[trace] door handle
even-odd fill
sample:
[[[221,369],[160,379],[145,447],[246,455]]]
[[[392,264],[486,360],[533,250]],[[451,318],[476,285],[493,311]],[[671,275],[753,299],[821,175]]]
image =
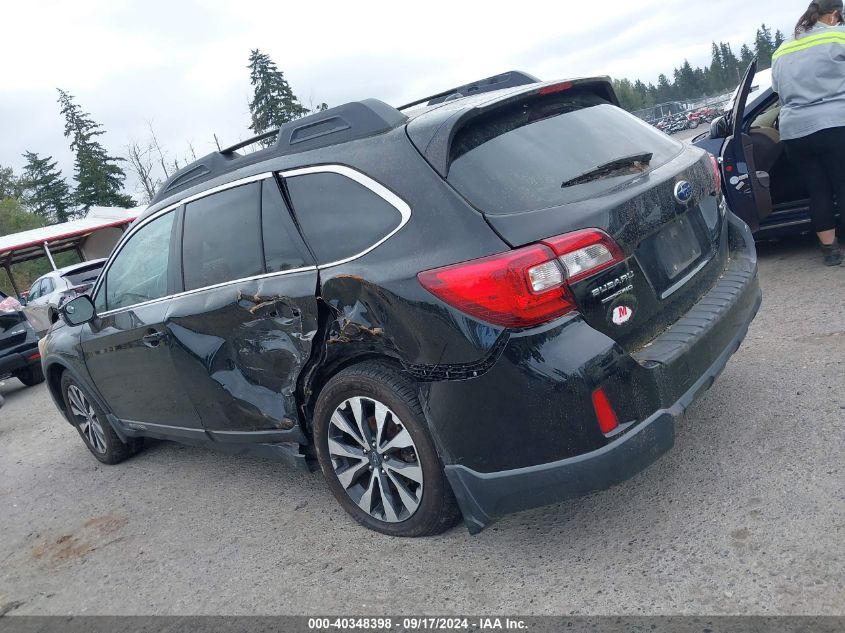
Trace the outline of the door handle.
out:
[[[151,329],[141,338],[145,346],[153,348],[157,347],[160,343],[165,337],[164,332],[159,331]]]

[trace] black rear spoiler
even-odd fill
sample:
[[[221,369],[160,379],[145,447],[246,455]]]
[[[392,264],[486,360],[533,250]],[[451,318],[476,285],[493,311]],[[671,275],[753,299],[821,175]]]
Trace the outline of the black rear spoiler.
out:
[[[425,113],[410,121],[407,127],[409,138],[437,172],[444,178],[448,175],[449,160],[451,143],[457,131],[464,127],[471,121],[496,109],[530,99],[556,93],[565,93],[576,89],[591,92],[615,106],[620,106],[610,77],[594,77],[529,84],[522,89],[509,90],[503,94],[490,96],[487,100],[474,99],[464,108],[450,106],[437,108]]]
[[[541,83],[537,77],[521,71],[509,71],[504,73],[472,82],[467,84],[446,90],[414,101],[399,107],[399,111],[423,104],[429,106],[444,102],[452,99],[530,84]]]

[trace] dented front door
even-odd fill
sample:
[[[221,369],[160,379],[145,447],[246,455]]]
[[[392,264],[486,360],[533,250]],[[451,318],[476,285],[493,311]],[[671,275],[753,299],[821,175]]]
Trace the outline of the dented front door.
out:
[[[167,327],[172,337],[172,356],[178,373],[206,428],[217,440],[242,441],[281,441],[288,438],[285,432],[298,430],[295,391],[298,377],[311,352],[312,341],[317,327],[317,269],[282,272],[202,290],[175,298],[167,320]]]

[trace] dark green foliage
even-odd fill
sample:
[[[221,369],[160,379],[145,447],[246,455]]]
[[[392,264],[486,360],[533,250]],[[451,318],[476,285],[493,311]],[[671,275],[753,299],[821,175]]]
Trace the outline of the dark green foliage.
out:
[[[0,201],[0,236],[11,234],[40,227],[45,225],[44,219],[32,213],[27,212],[17,198],[12,196],[1,196]],[[28,288],[35,279],[49,270],[49,262],[44,269],[46,258],[43,262],[29,262],[13,267],[13,275],[18,286],[22,291]],[[4,268],[0,268],[0,290],[8,295],[15,295],[9,281]],[[3,168],[0,172],[12,172],[7,168]]]
[[[752,50],[745,44],[741,47],[740,56],[740,61],[741,67],[746,68],[750,65],[754,58],[754,54]]]
[[[758,60],[758,70],[766,69],[771,67],[772,60],[772,56],[777,47],[770,28],[764,24],[757,31],[755,38],[754,47],[755,53]]]
[[[125,207],[135,206],[135,202],[122,192],[125,174],[118,164],[123,158],[110,156],[97,138],[105,133],[100,124],[93,121],[88,113],[84,112],[69,93],[59,89],[59,102],[62,114],[65,118],[64,136],[70,139],[70,149],[76,153],[75,166],[75,177],[77,184],[74,198],[81,214],[87,213],[90,207],[95,205]]]
[[[7,198],[19,198],[21,193],[20,180],[14,173],[13,168],[0,166],[0,200]]]
[[[779,30],[772,35],[771,29],[764,24],[757,31],[753,45],[742,44],[738,58],[729,43],[721,42],[712,44],[710,65],[703,68],[693,68],[687,60],[673,71],[672,81],[664,74],[660,75],[656,86],[652,84],[646,86],[640,79],[633,82],[627,79],[615,80],[614,86],[622,106],[630,112],[673,101],[689,102],[705,96],[714,96],[732,91],[739,83],[746,69],[754,58],[758,57],[758,71],[770,68],[772,54],[784,40],[784,34]]]
[[[44,226],[47,224],[43,218],[28,212],[26,210],[18,199],[13,197],[7,197],[0,200],[0,236],[7,235],[27,230]]]
[[[309,110],[301,104],[283,74],[269,56],[256,49],[251,51],[249,59],[250,81],[253,88],[253,98],[249,104],[251,119],[250,129],[259,134],[279,127],[283,124],[308,114]],[[272,144],[272,139],[264,144]]]
[[[72,209],[73,201],[69,187],[57,167],[57,162],[52,161],[52,157],[41,158],[35,153],[27,151],[23,155],[27,162],[20,182],[23,200],[31,212],[51,223],[59,223],[68,221],[73,215]]]

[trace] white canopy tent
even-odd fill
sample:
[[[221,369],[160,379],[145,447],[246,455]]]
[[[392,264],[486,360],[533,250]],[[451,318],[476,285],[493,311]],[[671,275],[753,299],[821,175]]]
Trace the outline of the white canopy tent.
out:
[[[0,237],[0,264],[5,270],[16,293],[20,294],[11,273],[12,265],[46,256],[55,270],[54,254],[75,250],[83,261],[93,259],[107,257],[116,244],[122,234],[142,211],[143,207],[129,209],[95,206],[90,209],[86,217],[60,224],[34,229]]]

